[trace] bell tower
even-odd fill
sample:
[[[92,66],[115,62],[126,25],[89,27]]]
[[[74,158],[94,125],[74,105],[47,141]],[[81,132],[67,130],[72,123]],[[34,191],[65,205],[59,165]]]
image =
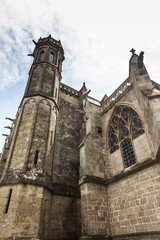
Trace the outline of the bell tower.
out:
[[[24,96],[25,97],[29,97],[33,96],[40,95],[46,98],[49,98],[55,101],[56,105],[57,104],[59,88],[61,78],[61,74],[62,62],[64,59],[64,54],[61,42],[54,39],[53,39],[50,34],[49,37],[45,38],[40,38],[37,43],[33,41],[34,42],[36,46],[34,50],[33,54],[28,54],[34,57],[34,60],[29,73],[29,78]]]
[[[9,144],[9,148],[5,165],[0,182],[0,195],[3,196],[0,201],[0,239],[11,237],[24,237],[26,238],[33,237],[37,239],[44,236],[45,232],[40,224],[45,224],[45,217],[47,220],[47,204],[49,203],[50,193],[52,186],[53,153],[56,124],[58,112],[59,111],[58,104],[61,76],[62,63],[64,59],[64,52],[60,41],[54,40],[50,34],[47,38],[39,38],[38,42],[32,41],[36,44],[33,53],[28,55],[33,56],[33,63],[29,72],[29,76],[23,99],[22,100],[15,119]],[[43,215],[44,221],[40,221]]]

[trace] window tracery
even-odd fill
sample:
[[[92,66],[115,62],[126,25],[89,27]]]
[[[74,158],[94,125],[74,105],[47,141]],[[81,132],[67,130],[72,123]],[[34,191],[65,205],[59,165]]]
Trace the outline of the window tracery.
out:
[[[109,139],[110,153],[114,152],[120,148],[122,153],[124,163],[125,167],[128,167],[132,165],[136,162],[136,160],[132,144],[132,140],[144,133],[144,131],[142,123],[137,113],[131,107],[125,106],[120,106],[115,109],[110,122],[109,131]]]

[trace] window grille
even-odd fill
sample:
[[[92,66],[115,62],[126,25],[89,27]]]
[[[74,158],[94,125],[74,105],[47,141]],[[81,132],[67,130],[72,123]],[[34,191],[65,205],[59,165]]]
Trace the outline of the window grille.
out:
[[[126,139],[122,142],[121,146],[122,154],[125,168],[126,167],[128,167],[136,163],[136,160],[133,148],[132,143],[130,138],[129,138],[127,139]]]

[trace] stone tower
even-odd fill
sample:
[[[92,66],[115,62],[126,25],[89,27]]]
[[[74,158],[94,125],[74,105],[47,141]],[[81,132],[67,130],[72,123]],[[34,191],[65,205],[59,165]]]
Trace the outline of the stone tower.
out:
[[[39,39],[37,43],[35,42],[35,48],[33,54],[31,54],[34,58],[33,63],[29,72],[29,76],[27,86],[16,117],[13,128],[6,160],[1,180],[1,186],[0,193],[1,197],[0,206],[1,211],[0,220],[2,228],[0,231],[3,237],[25,237],[25,239],[32,237],[37,238],[44,236],[43,226],[41,226],[41,218],[45,218],[47,214],[45,209],[49,201],[49,196],[52,186],[53,150],[54,146],[55,132],[58,111],[59,109],[57,104],[59,96],[60,83],[61,79],[61,68],[64,58],[64,54],[62,46],[60,42],[55,40],[49,35],[49,37]],[[50,190],[46,194],[46,189]]]

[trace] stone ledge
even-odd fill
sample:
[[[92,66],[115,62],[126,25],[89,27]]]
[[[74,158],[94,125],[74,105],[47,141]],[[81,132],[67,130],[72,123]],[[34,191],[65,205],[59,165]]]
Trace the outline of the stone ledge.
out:
[[[107,185],[113,182],[117,181],[122,178],[126,176],[130,175],[141,170],[151,166],[157,163],[158,163],[159,159],[160,158],[157,158],[153,159],[147,159],[147,160],[140,163],[136,164],[132,166],[127,169],[124,169],[123,171],[107,180],[106,181],[106,185]]]
[[[12,183],[6,183],[0,184],[0,188],[2,186],[13,185],[11,186],[19,184],[26,185],[35,185],[33,186],[43,187],[50,191],[52,195],[57,195],[69,197],[74,197],[78,198],[80,197],[80,193],[78,185],[77,187],[75,187],[63,184],[60,184],[56,183],[49,186],[45,184],[41,184],[37,182],[33,181],[25,182],[20,181],[18,182],[19,181]]]
[[[104,184],[105,186],[106,182],[106,179],[104,178],[92,176],[86,175],[85,176],[81,176],[83,177],[79,180],[79,185],[80,185],[84,183],[90,183],[88,182],[99,184]]]
[[[113,235],[112,238],[114,240],[132,240],[136,239],[135,240],[137,239],[142,240],[140,239],[145,239],[146,236],[148,240],[149,236],[150,238],[154,239],[156,238],[157,240],[160,239],[160,231],[152,231],[150,232],[145,232],[131,233],[127,234]]]
[[[152,239],[159,240],[160,238],[160,231],[153,231],[149,232],[144,232],[132,233],[116,235],[111,236],[107,235],[86,235],[82,236],[79,240],[101,240],[105,239],[110,240],[131,240],[138,239],[136,240],[146,239],[148,240],[149,238]]]
[[[6,238],[0,238],[0,240],[40,240],[40,238],[30,237],[10,237]]]
[[[83,184],[84,183],[95,183],[100,184],[107,185],[113,182],[120,180],[122,178],[132,174],[146,168],[151,166],[159,162],[159,156],[160,152],[160,148],[157,153],[157,155],[155,159],[148,159],[143,162],[136,164],[126,169],[125,169],[121,172],[116,175],[115,175],[108,179],[106,178],[97,177],[93,176],[86,175],[81,177],[81,179],[79,181],[79,185]]]
[[[105,239],[109,240],[113,239],[109,236],[105,235],[86,235],[82,236],[79,240],[85,240],[83,239],[88,240],[101,240]]]

